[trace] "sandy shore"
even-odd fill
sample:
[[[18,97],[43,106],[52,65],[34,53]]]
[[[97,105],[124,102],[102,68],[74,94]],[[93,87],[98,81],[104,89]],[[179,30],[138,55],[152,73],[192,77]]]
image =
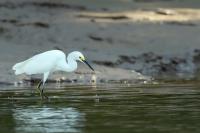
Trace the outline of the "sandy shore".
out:
[[[191,78],[198,77],[200,52],[199,38],[200,12],[199,6],[200,2],[197,0],[185,1],[161,1],[149,2],[137,0],[116,1],[112,0],[106,1],[99,0],[95,1],[85,0],[84,3],[80,0],[75,1],[71,0],[67,1],[61,0],[54,1],[48,0],[2,0],[0,3],[0,59],[1,63],[0,68],[0,81],[12,83],[28,77],[23,75],[16,77],[11,69],[13,64],[24,60],[38,53],[53,49],[61,49],[67,53],[76,50],[82,51],[95,68],[97,72],[95,77],[97,81],[128,80],[132,81],[145,80],[150,80],[150,77],[157,78]],[[51,78],[56,80],[65,79],[84,81],[89,81],[93,80],[94,76],[84,65],[80,66],[76,73],[66,74],[61,72],[51,75]]]

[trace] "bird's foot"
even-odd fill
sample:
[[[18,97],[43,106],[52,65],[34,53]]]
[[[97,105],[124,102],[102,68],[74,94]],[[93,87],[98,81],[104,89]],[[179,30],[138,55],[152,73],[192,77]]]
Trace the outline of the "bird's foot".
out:
[[[47,99],[48,100],[49,99],[47,95],[45,94],[44,93],[43,88],[41,91],[41,98],[42,100]]]
[[[47,101],[49,99],[48,96],[47,97],[44,93],[42,97],[41,96],[42,100],[46,99]]]

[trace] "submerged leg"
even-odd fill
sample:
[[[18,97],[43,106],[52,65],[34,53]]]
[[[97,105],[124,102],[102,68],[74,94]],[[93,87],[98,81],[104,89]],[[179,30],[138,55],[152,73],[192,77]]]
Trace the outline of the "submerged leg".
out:
[[[42,96],[42,92],[40,88],[42,84],[42,79],[38,84],[36,90],[40,95],[41,98]]]
[[[48,99],[48,97],[44,92],[44,84],[43,87],[41,91],[42,93],[42,98],[43,100],[45,96],[45,99]]]
[[[37,86],[36,91],[38,91],[38,93],[39,93],[42,100],[44,99],[44,96],[47,100],[48,98],[44,93],[44,85],[43,81],[40,81],[38,85]],[[42,89],[40,89],[41,85],[42,85]]]

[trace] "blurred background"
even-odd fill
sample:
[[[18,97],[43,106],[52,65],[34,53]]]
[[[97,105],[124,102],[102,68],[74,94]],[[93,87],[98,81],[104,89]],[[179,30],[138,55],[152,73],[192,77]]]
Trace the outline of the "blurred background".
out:
[[[99,76],[102,79],[132,79],[135,73],[131,73],[133,70],[144,75],[153,77],[157,79],[198,79],[199,75],[200,41],[199,35],[200,31],[199,27],[200,23],[200,0],[0,0],[0,59],[1,63],[0,68],[1,72],[0,77],[0,81],[11,82],[16,79],[11,68],[17,62],[22,61],[38,53],[53,49],[60,49],[67,53],[76,50],[82,51],[96,70],[105,73]],[[88,68],[82,67],[77,71]]]
[[[0,126],[1,132],[10,133],[113,133],[175,133],[200,133],[200,86],[199,82],[200,60],[200,0],[0,0],[0,118]],[[53,49],[59,49],[63,51],[67,54],[72,51],[77,50],[82,52],[90,63],[95,68],[96,73],[92,73],[90,69],[82,63],[79,63],[78,70],[74,73],[57,72],[50,75],[49,81],[54,81],[45,85],[44,92],[50,99],[41,100],[38,93],[35,92],[36,84],[28,81],[39,81],[42,75],[27,76],[25,75],[15,76],[12,67],[15,63],[23,61],[36,54]]]

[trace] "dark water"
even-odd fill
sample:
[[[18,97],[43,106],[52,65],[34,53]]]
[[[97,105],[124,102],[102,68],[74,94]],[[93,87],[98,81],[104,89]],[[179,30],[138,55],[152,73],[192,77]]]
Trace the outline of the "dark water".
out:
[[[184,133],[200,133],[200,85],[195,83],[196,84],[175,84],[131,86],[127,85],[115,85],[111,84],[98,86],[71,86],[54,88],[49,84],[47,94],[50,98],[50,100],[41,101],[39,97],[34,92],[34,88],[28,87],[16,88],[11,86],[7,87],[1,87],[0,96],[0,128],[1,132],[10,133],[133,133],[141,133],[145,132],[152,133],[168,132],[171,133],[175,132]]]

